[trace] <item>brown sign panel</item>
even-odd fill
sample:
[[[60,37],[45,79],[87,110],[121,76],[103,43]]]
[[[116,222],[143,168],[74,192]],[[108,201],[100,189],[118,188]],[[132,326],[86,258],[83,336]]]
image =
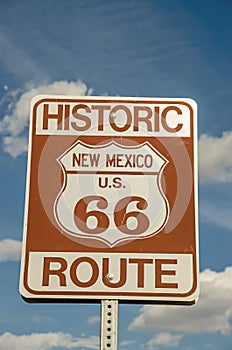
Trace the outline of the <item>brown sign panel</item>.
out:
[[[198,268],[197,165],[196,157],[197,125],[196,103],[190,99],[123,98],[115,97],[69,97],[49,96],[36,96],[32,101],[25,214],[24,237],[21,269],[20,292],[25,299],[32,300],[70,300],[68,301],[107,299],[191,304],[198,299]]]

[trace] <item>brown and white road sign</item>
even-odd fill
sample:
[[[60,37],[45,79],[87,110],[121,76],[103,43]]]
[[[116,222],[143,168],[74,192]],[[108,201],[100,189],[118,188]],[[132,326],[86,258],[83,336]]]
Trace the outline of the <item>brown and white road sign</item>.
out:
[[[197,196],[197,110],[196,103],[190,99],[172,99],[101,97],[73,97],[41,95],[34,98],[31,107],[31,118],[23,247],[21,269],[20,291],[25,300],[75,300],[111,299],[190,304],[198,299],[198,235]]]

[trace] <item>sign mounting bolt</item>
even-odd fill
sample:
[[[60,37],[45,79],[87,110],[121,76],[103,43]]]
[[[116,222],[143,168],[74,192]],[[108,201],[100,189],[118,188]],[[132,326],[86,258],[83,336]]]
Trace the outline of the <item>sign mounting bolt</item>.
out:
[[[117,116],[115,112],[111,112],[110,115],[111,120],[112,119],[116,119]]]
[[[114,279],[114,275],[111,273],[110,273],[106,275],[106,277],[108,281],[112,281]]]

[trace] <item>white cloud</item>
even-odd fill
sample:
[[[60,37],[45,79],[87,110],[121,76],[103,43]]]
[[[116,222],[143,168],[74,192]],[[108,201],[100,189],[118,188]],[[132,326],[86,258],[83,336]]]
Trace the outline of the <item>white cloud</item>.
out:
[[[71,335],[67,333],[57,332],[59,333],[37,333],[25,335],[15,335],[8,332],[0,335],[0,349],[9,350],[22,350],[20,349],[29,350],[47,350],[52,349],[59,346],[65,347],[68,349],[75,349],[79,348],[84,349],[99,349],[99,337],[95,336],[91,336],[87,338],[75,338]]]
[[[0,242],[0,262],[9,261],[18,261],[20,260],[21,252],[21,248],[22,244],[20,241],[9,239],[5,239],[1,241]]]
[[[153,350],[158,349],[158,346],[169,347],[176,347],[179,345],[181,338],[182,340],[182,335],[173,335],[167,332],[162,332],[157,334],[149,340],[147,344],[148,348],[148,350]]]
[[[140,311],[140,313],[132,322],[129,326],[129,330],[137,330],[152,329],[162,331],[180,332],[194,334],[206,332],[211,333],[219,332],[222,334],[229,334],[231,330],[231,326],[230,321],[232,317],[232,266],[228,266],[223,272],[216,272],[208,269],[203,271],[200,276],[201,282],[201,290],[200,299],[196,305],[192,306],[164,306],[159,305],[151,306],[143,306]]]
[[[7,137],[3,137],[3,150],[7,153],[11,154],[14,158],[23,153],[27,151],[28,147],[28,142],[27,138],[22,136],[21,137],[9,136],[5,136]]]
[[[5,114],[0,122],[0,133],[3,139],[3,149],[14,157],[19,155],[27,150],[27,144],[25,136],[23,133],[27,127],[29,122],[30,106],[30,102],[33,97],[39,94],[72,95],[72,96],[81,95],[89,95],[92,93],[92,89],[88,89],[87,85],[80,81],[73,82],[63,81],[56,81],[47,85],[41,85],[36,87],[32,86],[27,86],[24,92],[15,91],[7,92],[8,100],[8,106],[9,110],[7,114]]]
[[[221,137],[214,137],[204,134],[200,136],[199,143],[199,162],[200,180],[203,182],[232,182],[232,151],[231,153],[232,145],[232,131],[228,131],[223,133]]]

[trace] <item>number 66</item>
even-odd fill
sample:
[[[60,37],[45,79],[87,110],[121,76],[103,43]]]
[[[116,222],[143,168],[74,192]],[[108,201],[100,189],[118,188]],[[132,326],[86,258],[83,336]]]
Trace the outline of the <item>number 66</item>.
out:
[[[146,209],[148,205],[147,201],[144,198],[136,196],[129,196],[131,197],[126,197],[119,200],[114,209],[114,224],[122,233],[135,235],[140,234],[144,232],[148,229],[149,225],[149,220],[147,216],[143,213],[141,211]],[[110,224],[110,220],[108,215],[101,211],[96,210],[88,211],[88,207],[91,202],[97,201],[97,206],[99,210],[107,209],[108,205],[107,199],[101,196],[86,196],[78,201],[74,209],[74,217],[75,223],[79,230],[85,233],[94,234],[98,234],[102,233],[107,230]],[[137,224],[136,228],[130,229],[128,226],[128,218],[134,218],[137,220]],[[136,202],[136,206],[139,211],[135,211],[127,212],[128,205],[132,202]],[[92,228],[88,226],[88,219],[92,217],[96,218],[96,227]]]

